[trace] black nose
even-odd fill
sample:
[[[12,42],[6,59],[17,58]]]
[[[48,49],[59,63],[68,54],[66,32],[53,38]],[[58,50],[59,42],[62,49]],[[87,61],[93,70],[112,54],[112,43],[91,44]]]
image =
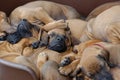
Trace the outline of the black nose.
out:
[[[8,41],[12,44],[14,44],[18,42],[15,40],[10,40],[12,41]]]
[[[58,37],[55,39],[58,41],[62,41],[62,38]]]
[[[22,21],[27,21],[27,19],[22,19]]]

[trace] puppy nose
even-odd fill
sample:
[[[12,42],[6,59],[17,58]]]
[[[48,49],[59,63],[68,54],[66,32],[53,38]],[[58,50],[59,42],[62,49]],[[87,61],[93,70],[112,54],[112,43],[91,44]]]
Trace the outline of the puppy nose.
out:
[[[63,39],[59,37],[55,38],[58,40],[56,41],[61,41]]]
[[[27,19],[22,19],[22,21],[27,21]]]
[[[14,40],[9,41],[11,44],[13,44],[18,43]]]

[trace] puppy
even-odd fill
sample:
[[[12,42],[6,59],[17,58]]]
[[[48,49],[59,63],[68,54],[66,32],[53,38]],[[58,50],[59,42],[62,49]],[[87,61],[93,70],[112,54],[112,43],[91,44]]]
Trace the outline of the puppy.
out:
[[[116,1],[114,2],[109,2],[101,5],[96,8],[91,12],[89,14],[86,19],[88,21],[92,18],[94,18],[98,16],[99,14],[108,9],[114,6],[119,5],[120,5],[120,1]]]
[[[115,68],[113,67],[119,66],[120,62],[119,64],[119,50],[120,46],[119,48],[120,45],[115,45],[110,43],[102,42],[98,42],[100,43],[96,43],[88,47],[83,51],[82,56],[79,63],[76,68],[74,72],[73,71],[72,76],[76,74],[80,73],[84,74],[90,78],[95,80],[99,80],[103,79],[108,80],[113,80],[113,78],[114,78],[110,72],[110,68]]]
[[[42,22],[46,24],[53,21],[53,20],[64,19],[68,19],[79,18],[80,16],[78,12],[73,8],[69,6],[56,3],[47,1],[33,1],[35,2],[31,2],[24,5],[20,6],[13,10],[11,14],[10,13],[10,18],[11,24],[16,26],[19,22],[20,20],[24,18],[28,20],[29,22],[34,23],[34,22],[38,23],[38,24]],[[49,6],[46,6],[47,5]]]
[[[8,38],[6,38],[8,42],[11,42],[9,43],[14,44],[18,42],[23,38],[26,38],[33,37],[37,40],[36,41],[38,40],[39,28],[40,27],[38,27],[34,25],[33,25],[25,19],[21,20],[18,26],[16,31],[13,33],[9,33],[6,37]]]
[[[110,42],[116,44],[120,43],[119,36],[119,23],[120,19],[119,21],[120,6],[116,6],[112,7],[108,9],[100,14],[95,18],[90,20],[88,23],[87,27],[84,33],[80,39],[80,40],[84,42],[85,41],[91,39],[101,39],[99,40]],[[109,16],[109,20],[108,18]]]
[[[43,27],[43,28],[40,28],[38,26],[31,24],[28,20],[24,19],[22,20],[21,20],[18,26],[16,31],[13,33],[8,34],[7,39],[7,41],[13,44],[17,43],[18,42],[23,38],[27,38],[32,37],[36,40],[34,42],[38,41],[39,40],[40,40],[40,44],[39,42],[40,46],[48,45],[47,44],[48,40],[48,36],[47,31],[50,30],[55,27],[62,27],[60,28],[64,27],[62,28],[66,27],[66,22],[65,24],[63,20],[54,21],[48,24],[47,24],[44,26]],[[34,46],[35,48],[38,46]],[[48,27],[46,28],[45,29],[44,27]],[[38,42],[37,43],[38,45]]]
[[[67,45],[72,46],[71,45],[73,46],[80,43],[79,39],[83,33],[84,29],[85,30],[87,22],[79,19],[72,19],[70,20],[66,20],[66,22],[62,23],[57,23],[57,26],[52,24],[53,23],[49,23],[49,25],[50,27],[49,28],[47,24],[41,28],[43,28],[43,29],[48,31],[49,42],[48,43],[48,48],[55,50],[53,46],[57,44],[55,43],[60,43],[59,45],[57,45],[59,49],[62,49],[62,46],[64,46],[63,49],[66,45],[63,43],[67,43],[65,42],[62,43],[62,45],[61,42],[58,42],[63,39],[65,40],[66,38],[66,41],[69,40],[72,42]],[[53,26],[50,26],[51,24]],[[68,37],[69,36],[71,37]]]
[[[73,80],[68,77],[66,77],[60,74],[58,71],[59,66],[56,62],[52,61],[47,61],[43,66],[41,72],[41,80]]]
[[[64,75],[71,75],[72,71],[73,73],[74,71],[81,60],[83,53],[84,49],[85,49],[89,46],[95,43],[100,42],[102,41],[99,40],[92,40],[88,41],[84,43],[80,43],[80,44],[75,46],[74,49],[74,53],[71,53],[67,55],[63,56],[61,61],[60,64],[61,67],[59,68],[59,72]]]

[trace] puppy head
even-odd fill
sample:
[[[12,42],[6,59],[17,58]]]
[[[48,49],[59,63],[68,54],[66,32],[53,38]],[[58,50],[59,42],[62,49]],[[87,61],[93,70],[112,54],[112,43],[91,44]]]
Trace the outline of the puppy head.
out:
[[[25,38],[26,37],[31,37],[32,35],[32,34],[31,30],[34,25],[33,25],[25,19],[23,19],[23,21],[22,19],[18,25],[17,30],[17,31],[21,36],[21,37]]]
[[[59,52],[63,52],[67,50],[67,46],[68,48],[71,44],[70,35],[71,34],[67,33],[67,31],[63,29],[61,29],[57,28],[59,29],[54,29],[49,31],[48,33],[49,39],[48,48],[55,51]]]
[[[18,42],[23,38],[25,38],[32,37],[35,31],[34,32],[31,30],[35,29],[35,26],[33,25],[25,19],[21,20],[17,28],[16,32],[8,34],[7,39],[7,41],[13,44],[17,43]],[[38,33],[37,29],[36,30]]]
[[[106,56],[107,53],[104,51],[99,51],[96,53],[100,55],[92,55],[86,58],[88,59],[84,61],[86,62],[84,62],[79,66],[79,70],[80,68],[82,72],[87,76],[92,79],[97,80],[113,80],[112,76],[109,71],[109,67],[107,61],[106,63],[107,59],[106,60],[107,56],[106,58],[107,54]]]

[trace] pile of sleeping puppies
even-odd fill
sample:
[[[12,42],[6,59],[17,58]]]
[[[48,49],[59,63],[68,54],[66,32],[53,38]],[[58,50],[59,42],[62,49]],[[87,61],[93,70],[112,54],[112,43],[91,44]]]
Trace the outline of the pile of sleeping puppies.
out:
[[[48,1],[34,1],[18,7],[13,10],[9,16],[9,18],[5,13],[5,12],[0,11],[0,59],[1,59],[16,63],[30,67],[36,74],[39,80],[120,80],[120,24],[120,1],[103,4],[92,11],[85,20],[81,20],[81,15],[72,7],[70,6],[52,2]]]

